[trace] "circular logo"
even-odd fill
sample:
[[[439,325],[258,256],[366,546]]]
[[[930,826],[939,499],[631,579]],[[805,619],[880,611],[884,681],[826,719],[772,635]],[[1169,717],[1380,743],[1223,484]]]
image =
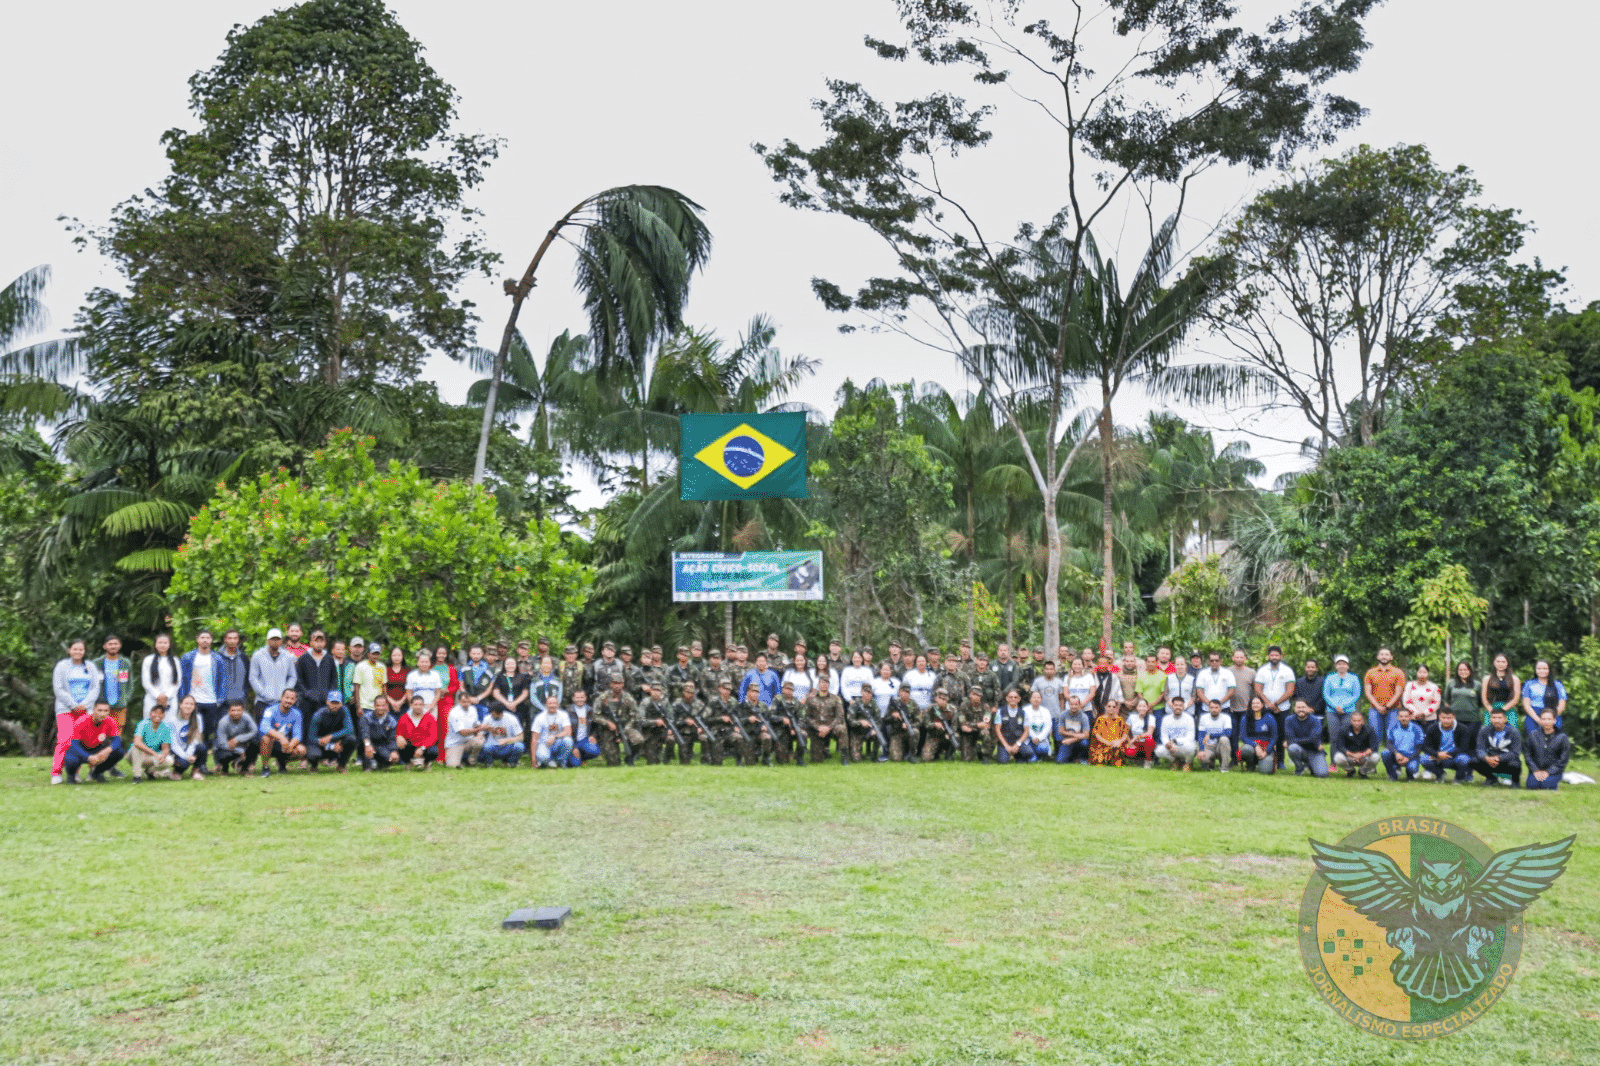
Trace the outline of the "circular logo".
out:
[[[740,477],[751,477],[761,469],[765,462],[765,453],[759,441],[748,435],[740,435],[728,441],[723,450],[723,462],[729,472]]]
[[[1523,910],[1561,874],[1574,839],[1495,852],[1481,840],[1455,824],[1424,817],[1400,817],[1371,822],[1332,845],[1311,841],[1316,868],[1301,899],[1298,934],[1302,960],[1319,997],[1349,1022],[1376,1035],[1402,1040],[1429,1040],[1457,1032],[1477,1019],[1504,994],[1518,966],[1523,940]]]

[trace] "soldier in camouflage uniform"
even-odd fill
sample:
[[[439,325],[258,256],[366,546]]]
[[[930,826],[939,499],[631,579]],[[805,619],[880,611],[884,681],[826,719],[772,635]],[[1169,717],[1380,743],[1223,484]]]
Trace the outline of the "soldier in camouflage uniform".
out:
[[[644,676],[640,667],[634,662],[631,646],[623,645],[619,650],[619,657],[622,667],[624,679],[624,690],[638,702],[642,697],[644,681]]]
[[[659,692],[666,692],[667,674],[666,668],[662,663],[662,652],[659,645],[651,648],[642,661],[640,668],[643,679],[643,684],[646,689],[652,685],[657,686]]]
[[[976,669],[963,692],[969,692],[971,688],[977,687],[981,690],[984,703],[991,708],[998,703],[1001,695],[1001,687],[999,678],[989,667],[988,656],[980,651],[975,660]]]
[[[766,707],[760,703],[758,689],[753,685],[748,688],[746,699],[740,707],[740,722],[751,741],[752,751],[759,750],[763,765],[772,766],[777,739],[766,720]]]
[[[793,696],[794,686],[792,680],[782,683],[780,695],[773,700],[769,717],[780,733],[776,748],[777,762],[787,765],[792,761],[797,765],[804,765],[807,742],[804,721],[804,705]]]
[[[719,694],[706,703],[704,719],[711,730],[719,751],[725,752],[731,749],[735,752],[736,764],[747,765],[750,754],[749,745],[741,735],[734,717],[739,714],[737,702],[732,696],[733,682],[726,679],[719,681]]]
[[[878,710],[870,686],[863,684],[858,695],[846,708],[846,717],[849,729],[849,747],[851,760],[859,761],[863,757],[864,745],[870,744],[876,746],[876,739],[872,727],[872,720]],[[875,757],[878,762],[887,761],[887,752],[877,751]]]
[[[562,662],[557,669],[557,677],[562,686],[564,702],[570,703],[572,696],[576,691],[585,688],[583,664],[577,660],[578,647],[568,644],[565,649]]]
[[[705,763],[720,763],[722,758],[720,747],[713,736],[702,731],[695,722],[697,718],[703,720],[706,708],[696,697],[693,682],[687,682],[680,689],[680,698],[671,706],[671,712],[684,743],[678,754],[680,764],[689,765],[694,745],[699,744],[701,761]]]
[[[935,762],[942,753],[948,751],[953,755],[959,754],[953,747],[945,727],[955,730],[955,714],[949,698],[949,690],[941,687],[935,689],[933,702],[925,712],[924,727],[921,749],[921,757],[924,762]]]
[[[647,684],[647,698],[638,711],[638,725],[644,739],[643,750],[647,763],[657,765],[663,761],[663,753],[674,744],[665,723],[671,714],[671,709],[663,696],[661,686],[654,682]]]
[[[920,716],[916,705],[912,702],[910,686],[902,683],[895,699],[891,701],[882,719],[890,745],[889,758],[894,761],[919,761],[918,744]]]
[[[594,661],[592,672],[592,682],[591,703],[595,703],[610,692],[612,678],[622,678],[626,681],[622,663],[615,656],[616,645],[609,640],[603,644],[600,658]]]
[[[843,704],[839,697],[829,691],[830,680],[825,674],[818,676],[815,688],[804,702],[806,728],[811,741],[810,757],[813,764],[819,764],[827,760],[829,740],[834,742],[844,763],[851,761],[851,751]]]
[[[980,761],[991,762],[994,743],[992,727],[993,712],[982,685],[974,685],[969,691],[968,699],[961,704],[958,716],[958,733],[961,743],[961,759],[967,762]]]
[[[689,664],[693,672],[692,676],[696,681],[698,690],[701,676],[705,668],[704,647],[700,640],[691,641],[690,650],[690,659]]]
[[[610,681],[610,689],[596,707],[592,728],[607,765],[616,767],[622,759],[618,728],[633,750],[626,758],[627,764],[632,766],[645,738],[637,726],[637,702],[623,690],[623,681],[620,674],[613,674]]]
[[[909,666],[903,659],[901,645],[896,641],[890,641],[887,660],[890,664],[892,674],[897,680],[901,680]]]
[[[709,662],[700,679],[698,689],[701,701],[708,701],[715,698],[720,694],[722,682],[727,681],[731,690],[741,675],[730,662],[725,662],[718,649],[712,648],[709,654]]]
[[[676,653],[676,663],[666,669],[665,683],[669,692],[680,693],[685,683],[692,684],[697,690],[700,680],[697,672],[690,661],[688,647],[678,646]]]

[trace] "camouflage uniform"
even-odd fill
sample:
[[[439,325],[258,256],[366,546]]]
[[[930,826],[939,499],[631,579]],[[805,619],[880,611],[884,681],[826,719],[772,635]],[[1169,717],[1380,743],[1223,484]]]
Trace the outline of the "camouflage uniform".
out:
[[[805,712],[803,703],[793,697],[780,694],[772,703],[769,718],[777,728],[780,734],[776,751],[778,763],[787,764],[792,761],[801,766],[805,761],[806,738],[805,727]],[[797,728],[798,732],[787,731],[785,726],[778,721],[785,717]]]
[[[696,699],[686,700],[681,698],[674,702],[671,708],[675,723],[684,741],[684,747],[678,751],[679,764],[687,765],[691,762],[692,749],[698,741],[700,748],[701,761],[720,765],[722,758],[721,748],[714,735],[703,738],[693,720],[699,717],[702,721],[706,712],[705,704]]]
[[[584,665],[579,661],[574,660],[570,663],[563,661],[557,669],[557,676],[562,685],[564,702],[570,702],[572,694],[580,688],[587,688],[584,677]]]
[[[665,669],[665,691],[680,694],[685,683],[694,683],[698,695],[700,691],[700,675],[691,664],[676,664]]]
[[[666,668],[657,666],[653,664],[639,669],[642,676],[644,691],[647,697],[651,685],[656,686],[658,691],[665,693],[667,689],[667,673]]]
[[[991,759],[993,754],[994,742],[992,728],[993,706],[986,697],[980,696],[980,703],[974,704],[969,693],[968,699],[960,704],[958,715],[958,735],[961,741],[961,760],[969,762]]]
[[[626,679],[622,663],[617,659],[607,660],[602,658],[595,661],[593,665],[592,678],[590,683],[592,701],[597,695],[602,697],[610,693],[610,682],[613,677],[624,677],[624,689],[626,693]]]
[[[623,663],[624,679],[624,691],[634,697],[636,701],[642,698],[645,679],[644,672],[641,667],[634,663]]]
[[[746,700],[739,704],[740,722],[751,741],[753,750],[759,750],[761,761],[766,765],[772,765],[774,752],[777,746],[778,738],[768,724],[768,707],[757,702],[753,706]]]
[[[750,745],[737,727],[729,723],[740,715],[738,701],[719,697],[706,702],[706,720],[720,751],[725,752],[731,749],[735,752],[736,762],[741,765],[748,765],[751,757]],[[730,721],[720,721],[725,718]]]
[[[925,713],[925,725],[921,747],[921,759],[926,762],[935,761],[943,751],[951,750],[950,738],[941,722],[955,730],[955,705],[950,702],[947,695],[943,706],[936,698]]]
[[[827,761],[829,740],[833,740],[836,745],[843,742],[842,752],[850,752],[850,746],[847,738],[848,730],[838,728],[845,723],[844,705],[837,695],[830,693],[825,696],[813,691],[804,702],[804,710],[811,746],[810,759],[815,764]],[[830,727],[828,736],[822,736],[816,731],[819,726]]]
[[[671,720],[671,710],[666,700],[650,697],[639,707],[638,714],[639,718],[638,727],[643,737],[643,750],[647,763],[657,766],[662,760],[663,750],[672,745],[671,733],[664,727],[655,725],[646,720],[655,719]]]
[[[902,761],[908,757],[917,758],[917,742],[920,719],[918,709],[908,696],[903,700],[897,696],[888,706],[881,718],[890,747],[888,754],[892,761]]]
[[[608,766],[617,766],[621,760],[620,746],[616,732],[610,728],[610,715],[614,714],[624,736],[637,754],[645,739],[637,726],[638,706],[635,700],[625,692],[615,695],[609,692],[598,703],[592,722],[592,731]]]
[[[864,686],[862,692],[867,693],[850,702],[846,713],[849,724],[850,742],[850,756],[853,761],[861,758],[863,745],[869,741],[876,745],[876,739],[873,733],[871,722],[877,711],[875,701],[870,694],[870,689]],[[879,762],[887,758],[887,753],[881,751],[876,754]]]

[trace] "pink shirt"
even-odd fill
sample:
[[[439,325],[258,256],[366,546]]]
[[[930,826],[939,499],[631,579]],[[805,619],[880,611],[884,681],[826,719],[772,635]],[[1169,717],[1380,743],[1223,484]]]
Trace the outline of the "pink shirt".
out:
[[[1430,722],[1434,719],[1441,704],[1441,695],[1439,687],[1431,681],[1422,683],[1413,680],[1407,682],[1403,691],[1401,705],[1412,712],[1413,719],[1419,722]]]

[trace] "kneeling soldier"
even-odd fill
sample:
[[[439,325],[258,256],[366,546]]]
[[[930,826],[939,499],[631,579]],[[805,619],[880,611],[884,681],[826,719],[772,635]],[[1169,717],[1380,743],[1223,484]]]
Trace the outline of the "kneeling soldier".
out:
[[[829,678],[825,673],[818,676],[815,689],[807,698],[804,705],[808,732],[811,736],[811,762],[820,763],[828,758],[828,743],[831,738],[836,744],[842,763],[848,764],[852,757],[843,704],[839,697],[829,692]]]
[[[975,761],[990,762],[993,753],[994,739],[992,728],[993,712],[987,704],[985,691],[981,685],[974,685],[970,690],[968,700],[960,707],[958,734],[961,741],[961,757],[963,761]]]

